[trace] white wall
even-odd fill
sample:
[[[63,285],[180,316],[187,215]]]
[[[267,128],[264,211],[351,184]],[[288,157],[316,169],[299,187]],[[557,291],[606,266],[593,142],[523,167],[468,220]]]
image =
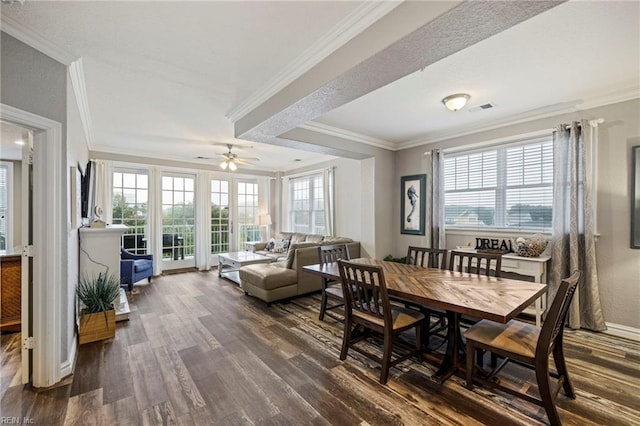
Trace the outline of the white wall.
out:
[[[2,103],[61,123],[62,127],[62,157],[66,156],[67,96],[66,90],[67,74],[66,66],[5,33],[1,32],[0,89]],[[68,337],[74,330],[66,327],[62,330],[61,355],[61,361],[68,360]],[[59,243],[63,265],[67,264],[67,239]],[[62,195],[66,200],[67,192],[67,184],[66,173],[64,173]],[[62,318],[66,318],[68,314],[66,303],[62,308]],[[48,224],[48,226],[57,226],[64,229],[66,222]],[[70,292],[68,288],[63,288],[63,297],[65,301]],[[66,282],[67,268],[63,266],[62,273]],[[65,220],[67,204],[60,216]]]
[[[630,236],[631,146],[640,145],[640,99],[628,101],[577,112],[540,119],[465,136],[397,152],[395,180],[399,182],[400,176],[417,173],[425,173],[426,167],[422,161],[424,152],[436,148],[449,148],[512,137],[555,127],[559,124],[581,119],[605,118],[606,122],[600,125],[597,170],[598,177],[597,192],[597,230],[601,235],[596,243],[598,272],[601,298],[605,319],[609,323],[640,329],[640,250],[630,249]],[[397,234],[394,255],[404,255],[408,244],[420,244],[426,241],[421,237]],[[465,245],[479,234],[472,232],[447,235],[447,247],[452,248],[458,245]],[[394,222],[399,222],[399,207],[395,207]]]
[[[66,311],[61,323],[65,324],[66,336],[61,359],[71,362],[75,352],[75,345],[76,299],[75,292],[78,281],[79,267],[78,263],[79,251],[78,228],[81,224],[80,211],[76,210],[76,217],[72,219],[71,204],[78,201],[71,198],[80,196],[80,189],[78,185],[76,194],[71,194],[71,179],[75,178],[70,173],[70,167],[77,167],[79,162],[85,170],[89,157],[89,150],[79,113],[78,104],[69,78],[67,78],[67,147],[66,160],[67,170],[66,174],[68,179],[67,186],[67,204],[68,208],[67,217],[67,251],[68,255],[67,262],[68,275],[67,280],[67,289],[65,301]],[[71,225],[75,223],[75,227]]]

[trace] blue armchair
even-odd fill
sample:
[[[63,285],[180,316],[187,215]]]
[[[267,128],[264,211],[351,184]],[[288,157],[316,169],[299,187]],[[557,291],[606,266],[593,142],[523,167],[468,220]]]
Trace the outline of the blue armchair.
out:
[[[120,274],[121,286],[127,285],[128,292],[130,291],[135,283],[145,278],[150,282],[153,274],[153,256],[149,254],[138,255],[130,252],[123,248],[121,248]]]

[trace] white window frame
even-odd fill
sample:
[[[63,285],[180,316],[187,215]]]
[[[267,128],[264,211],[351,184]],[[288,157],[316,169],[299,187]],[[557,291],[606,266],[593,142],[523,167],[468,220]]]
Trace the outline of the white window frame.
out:
[[[147,175],[147,200],[146,204],[147,206],[143,236],[147,240],[146,249],[146,254],[151,252],[150,242],[151,240],[149,224],[151,219],[150,214],[151,178],[149,170],[147,169],[128,167],[122,167],[118,166],[113,168],[113,178],[115,177],[115,173],[142,175]],[[116,186],[115,185],[115,179],[114,179],[112,183],[111,191],[112,207],[113,210],[113,197],[115,193]],[[124,235],[131,235],[127,230],[127,233],[123,235],[122,245],[124,248]],[[121,220],[124,218],[118,218],[112,217],[112,221],[114,224],[116,219]],[[137,183],[137,177],[135,189],[136,190],[145,188],[138,188]],[[116,188],[122,189],[125,187],[123,185]],[[136,244],[135,248],[139,250],[140,249]],[[135,204],[137,205],[137,195]],[[140,235],[136,233],[135,235]]]
[[[7,190],[6,194],[7,198],[6,202],[5,223],[6,228],[5,237],[5,249],[10,250],[13,246],[13,218],[15,209],[14,202],[14,180],[13,173],[14,164],[10,161],[0,161],[0,166],[7,168],[7,178],[6,180]]]
[[[288,211],[288,220],[290,231],[299,232],[309,234],[317,234],[326,235],[326,223],[322,230],[316,230],[317,226],[315,222],[316,214],[321,211],[323,219],[326,213],[325,210],[326,203],[324,199],[325,192],[323,174],[320,172],[291,177],[288,182],[288,198],[289,202]],[[309,197],[307,200],[309,209],[294,209],[296,201],[294,197],[295,183],[303,180],[307,181],[309,186]],[[308,212],[310,220],[309,226],[307,230],[300,230],[296,229],[295,216],[297,212]],[[322,199],[322,209],[315,209],[315,203],[318,199]],[[320,180],[321,185],[318,189],[314,184],[317,178]],[[316,191],[320,192],[321,198],[316,197]]]
[[[445,152],[445,162],[449,158],[491,151],[496,151],[496,169],[498,170],[496,178],[496,186],[492,187],[480,188],[480,190],[495,190],[495,210],[494,225],[480,226],[448,225],[445,222],[445,230],[454,234],[480,230],[486,233],[511,233],[515,232],[524,233],[552,234],[552,223],[547,227],[542,228],[538,227],[519,227],[515,226],[511,227],[507,225],[507,218],[506,197],[507,191],[510,187],[507,186],[507,160],[506,155],[507,149],[515,147],[540,143],[546,143],[553,144],[552,135],[546,133],[543,135],[493,144],[488,144],[481,147],[477,147],[467,150],[458,150]],[[553,179],[551,182],[539,185],[550,188],[553,192]],[[445,204],[446,206],[446,199],[447,189],[443,188]],[[553,165],[551,168],[551,174],[553,174]]]

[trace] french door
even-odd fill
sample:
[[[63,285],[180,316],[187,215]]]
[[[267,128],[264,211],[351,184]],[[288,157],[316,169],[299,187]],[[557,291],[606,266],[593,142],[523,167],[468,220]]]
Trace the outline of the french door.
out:
[[[238,250],[244,250],[247,241],[260,241],[260,230],[258,222],[259,208],[259,204],[258,183],[253,181],[237,181],[237,230],[235,242]]]
[[[230,252],[232,229],[231,188],[230,181],[221,179],[211,179],[211,242],[210,253],[213,254]]]
[[[195,267],[195,175],[190,175],[164,172],[161,179],[162,197],[162,253],[163,269],[171,269]]]

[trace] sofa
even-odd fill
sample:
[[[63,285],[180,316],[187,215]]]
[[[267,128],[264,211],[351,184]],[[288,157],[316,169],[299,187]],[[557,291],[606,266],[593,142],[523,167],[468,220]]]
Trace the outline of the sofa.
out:
[[[246,294],[262,300],[268,305],[272,302],[322,290],[322,278],[316,275],[310,274],[302,270],[303,266],[319,263],[318,247],[321,245],[346,244],[351,258],[360,257],[360,243],[344,237],[327,237],[294,233],[281,233],[276,239],[288,239],[289,243],[285,253],[267,249],[269,242],[254,244],[255,252],[267,256],[273,257],[276,261],[271,263],[254,264],[241,267],[239,271],[240,285]]]

